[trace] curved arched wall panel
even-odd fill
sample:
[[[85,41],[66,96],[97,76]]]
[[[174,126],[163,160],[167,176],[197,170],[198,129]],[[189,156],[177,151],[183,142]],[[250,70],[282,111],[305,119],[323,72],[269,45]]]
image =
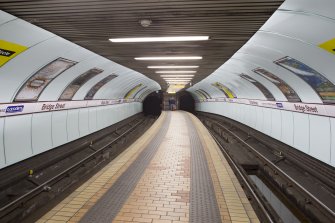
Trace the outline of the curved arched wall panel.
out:
[[[264,57],[258,56],[263,54],[259,50],[266,50],[266,48],[257,47],[245,47],[246,49],[241,49],[241,52],[235,54],[234,57],[251,62],[255,65],[255,68],[264,68],[284,81],[297,93],[302,102],[311,103],[315,102],[318,103],[322,103],[319,97],[310,85],[303,81],[298,76],[294,75],[289,71],[275,64],[270,60],[268,60]],[[247,48],[248,54],[244,53],[244,52]]]
[[[39,101],[57,101],[69,83],[76,79],[79,76],[89,70],[93,67],[104,70],[105,64],[108,64],[108,60],[97,55],[92,53],[92,54],[87,56],[87,58],[81,61],[70,69],[62,73],[49,84],[42,93],[40,97],[39,96]]]
[[[196,90],[200,88],[208,91],[213,88],[212,81],[219,81],[236,91],[237,99],[229,99],[222,95],[214,93],[211,100],[197,99],[196,110],[222,115],[240,122],[283,142],[330,165],[335,166],[335,77],[334,73],[335,67],[335,51],[328,47],[335,49],[335,23],[333,10],[335,6],[335,2],[330,0],[315,1],[293,0],[287,0],[246,44],[224,64],[211,75],[188,89],[194,96]],[[295,91],[300,98],[302,102],[287,101],[287,98],[274,79],[270,79],[255,72],[256,67],[264,69],[283,81]],[[257,80],[269,90],[274,96],[277,101],[267,101],[258,89],[238,77],[242,72]]]
[[[0,40],[10,47],[22,47],[6,63],[0,62],[0,155],[0,168],[2,168],[67,143],[116,123],[142,111],[142,98],[125,100],[123,97],[129,84],[134,85],[142,83],[147,86],[146,91],[150,93],[161,88],[158,84],[141,74],[120,65],[38,27],[8,14],[0,10]],[[58,100],[65,88],[81,75],[94,67],[104,71],[96,75],[88,76],[90,80],[79,82],[82,83],[72,100],[64,101]],[[43,83],[43,90],[37,99],[27,102],[13,102],[22,86],[37,87],[34,85]],[[83,100],[92,87],[104,78],[115,73],[117,76],[98,90],[94,96],[93,100]],[[64,70],[53,68],[49,70],[44,67],[51,64],[60,57],[76,63]],[[42,75],[33,81],[26,83],[29,79],[43,70]],[[46,82],[47,75],[50,70],[56,70],[53,76]]]
[[[2,11],[0,14],[0,26],[3,24],[10,22],[9,21],[17,19],[18,18],[8,13]]]

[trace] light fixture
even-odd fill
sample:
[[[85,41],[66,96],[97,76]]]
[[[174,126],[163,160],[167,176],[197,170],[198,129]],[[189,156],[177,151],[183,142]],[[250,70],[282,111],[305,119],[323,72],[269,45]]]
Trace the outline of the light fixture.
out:
[[[202,56],[163,56],[161,57],[139,57],[133,58],[136,60],[201,60],[202,58]]]
[[[193,68],[197,68],[200,66],[176,66],[172,65],[170,66],[149,66],[146,68],[153,69],[188,69]]]
[[[178,77],[176,78],[180,77],[182,78],[185,77],[193,77],[196,75],[188,74],[190,75],[186,74],[187,75],[180,74],[176,74],[178,75],[161,75],[159,76],[163,78],[167,78],[172,77],[170,78]]]
[[[139,22],[141,26],[145,28],[150,26],[152,24],[152,20],[150,19],[140,19]]]
[[[172,71],[168,70],[170,71],[166,71],[162,70],[164,71],[155,71],[155,73],[164,74],[174,74],[178,73],[181,74],[186,73],[184,74],[189,73],[195,73],[198,71],[190,71],[188,70],[184,71],[186,70],[178,71]]]
[[[112,42],[122,43],[127,42],[163,42],[182,41],[201,41],[208,40],[209,38],[209,36],[181,36],[177,37],[147,37],[129,38],[114,38],[108,39]]]
[[[192,78],[162,78],[165,80],[192,80]]]
[[[165,81],[168,83],[188,83],[192,80],[184,81],[179,81],[173,80],[175,81]]]

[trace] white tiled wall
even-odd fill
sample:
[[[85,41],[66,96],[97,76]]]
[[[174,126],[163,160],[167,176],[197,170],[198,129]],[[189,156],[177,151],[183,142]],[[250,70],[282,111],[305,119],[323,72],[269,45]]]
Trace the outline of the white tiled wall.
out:
[[[0,168],[10,165],[30,157],[46,151],[94,132],[102,129],[142,111],[142,103],[135,102],[125,104],[88,108],[49,112],[37,114],[22,115],[10,117],[0,118]]]
[[[241,104],[220,102],[204,102],[196,104],[196,109],[200,111],[208,112],[228,117],[258,130],[259,131],[285,143],[330,165],[335,166],[335,119],[327,117],[306,114],[274,109],[260,107]]]

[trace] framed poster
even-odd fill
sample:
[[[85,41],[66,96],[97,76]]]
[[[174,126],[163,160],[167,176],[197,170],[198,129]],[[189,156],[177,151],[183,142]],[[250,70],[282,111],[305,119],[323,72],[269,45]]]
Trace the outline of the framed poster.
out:
[[[196,91],[193,91],[196,93],[198,100],[206,100],[205,94],[204,96],[201,92],[200,93],[197,89]]]
[[[134,93],[138,91],[138,89],[144,84],[139,84],[137,85],[127,92],[124,97],[125,99],[129,99]]]
[[[37,101],[39,97],[42,92],[47,86],[49,83],[66,70],[75,65],[78,62],[76,62],[62,58],[59,58],[55,60],[46,65],[29,78],[27,82],[23,85],[17,94],[14,100],[15,101]]]
[[[133,96],[134,99],[141,91],[142,91],[148,87],[146,86],[143,87],[136,92]]]
[[[252,71],[260,75],[268,80],[278,87],[283,94],[284,94],[288,101],[296,102],[300,102],[301,100],[300,98],[294,90],[284,81],[272,73],[262,68],[257,68]]]
[[[114,74],[113,74],[111,75],[110,75],[101,80],[97,83],[89,90],[84,99],[87,100],[92,100],[97,92],[99,90],[105,85],[112,80],[118,76]]]
[[[227,98],[237,98],[234,92],[232,91],[227,87],[221,83],[219,82],[214,82],[216,83],[212,83],[212,86],[216,87],[218,89],[222,92],[224,93]]]
[[[275,61],[274,62],[274,63],[288,70],[296,75],[302,79],[314,89],[323,101],[327,102],[331,102],[334,103],[335,99],[335,85],[322,75],[321,74],[305,64],[295,59],[288,56],[287,56]]]
[[[201,98],[206,99],[210,98],[204,93],[200,90],[199,89],[194,91],[196,92],[196,93],[202,96],[201,97]]]
[[[211,97],[209,93],[202,89],[198,89],[198,91],[203,93],[206,97],[207,98],[209,98],[210,100]]]
[[[94,69],[91,69],[82,74],[72,81],[65,89],[61,95],[59,99],[60,100],[72,100],[73,97],[78,90],[83,85],[88,81],[99,74],[103,72],[104,71],[96,68],[92,68]]]
[[[241,76],[240,77],[248,81],[258,88],[263,94],[266,98],[266,99],[270,101],[274,101],[275,100],[271,92],[262,84],[248,75],[243,73],[239,75]]]

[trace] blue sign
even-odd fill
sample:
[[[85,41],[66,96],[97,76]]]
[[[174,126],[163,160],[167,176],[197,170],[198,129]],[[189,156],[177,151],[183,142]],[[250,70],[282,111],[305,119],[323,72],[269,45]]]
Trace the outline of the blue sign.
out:
[[[6,113],[15,113],[22,112],[24,108],[24,105],[19,105],[15,106],[8,106],[6,109]]]
[[[283,108],[283,104],[281,103],[276,103],[277,107],[279,108]]]

